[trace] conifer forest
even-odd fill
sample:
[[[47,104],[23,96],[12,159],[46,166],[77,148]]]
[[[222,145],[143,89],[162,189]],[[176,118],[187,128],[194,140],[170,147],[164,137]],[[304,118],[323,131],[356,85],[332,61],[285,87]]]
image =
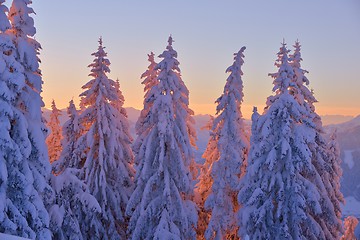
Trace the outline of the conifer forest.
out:
[[[113,80],[109,76],[112,67],[106,46],[106,38],[90,39],[99,43],[97,49],[89,49],[93,62],[88,63],[88,81],[82,84],[79,106],[71,98],[65,112],[60,110],[53,99],[49,118],[44,117],[44,104],[42,96],[44,79],[40,70],[41,46],[35,37],[36,29],[30,0],[12,0],[9,8],[0,0],[0,239],[43,239],[74,240],[97,239],[157,239],[161,240],[220,239],[316,239],[320,240],[345,239],[356,239],[357,217],[343,215],[342,208],[345,199],[341,190],[342,160],[337,131],[326,129],[316,109],[316,93],[310,88],[311,76],[303,66],[301,39],[288,44],[284,39],[274,49],[274,60],[276,71],[267,75],[272,84],[271,95],[264,99],[265,109],[254,107],[250,122],[243,117],[244,84],[247,80],[243,66],[246,62],[247,48],[241,44],[234,53],[230,52],[221,94],[215,101],[214,114],[203,128],[210,133],[205,149],[197,157],[197,130],[193,111],[190,107],[189,90],[181,73],[175,41],[176,35],[170,35],[163,43],[163,53],[150,53],[137,61],[147,62],[148,66],[134,84],[143,84],[143,105],[135,124],[135,134],[131,133],[131,128],[121,84],[124,79]],[[67,117],[65,123],[59,123],[62,115]]]

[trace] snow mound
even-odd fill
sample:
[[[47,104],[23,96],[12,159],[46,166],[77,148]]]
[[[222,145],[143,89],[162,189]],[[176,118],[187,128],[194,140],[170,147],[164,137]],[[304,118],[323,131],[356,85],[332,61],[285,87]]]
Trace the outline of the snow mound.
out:
[[[1,233],[0,234],[0,240],[27,240],[27,238],[18,237],[18,236],[9,235]]]
[[[348,166],[350,170],[351,169],[354,167],[354,162],[352,152],[354,151],[350,150],[345,150],[344,153],[344,164],[345,162]]]

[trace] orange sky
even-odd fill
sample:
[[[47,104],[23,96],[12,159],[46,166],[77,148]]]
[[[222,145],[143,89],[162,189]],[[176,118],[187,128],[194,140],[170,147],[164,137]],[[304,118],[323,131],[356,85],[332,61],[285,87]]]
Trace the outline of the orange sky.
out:
[[[166,47],[168,37],[171,33],[175,41],[173,47],[177,52],[183,79],[190,92],[190,106],[198,114],[215,114],[214,101],[221,95],[227,76],[224,70],[233,63],[233,53],[237,52],[242,46],[246,46],[243,70],[244,93],[243,114],[246,119],[250,117],[253,106],[257,106],[261,112],[268,96],[272,94],[272,79],[266,75],[275,71],[274,62],[281,43],[284,38],[290,51],[294,42],[298,39],[302,45],[303,68],[309,71],[308,78],[318,100],[317,111],[320,115],[338,114],[355,116],[360,114],[360,81],[359,77],[360,35],[360,2],[353,0],[338,1],[334,0],[304,1],[300,4],[283,0],[265,1],[241,1],[231,0],[227,3],[220,1],[201,0],[195,1],[173,1],[155,5],[150,1],[135,2],[129,1],[110,1],[106,3],[107,11],[99,11],[99,6],[105,3],[90,1],[86,4],[76,1],[65,0],[60,2],[41,0],[33,2],[32,6],[36,13],[34,19],[37,30],[36,39],[43,45],[40,57],[44,83],[42,95],[47,108],[54,98],[59,108],[65,108],[73,97],[78,104],[78,96],[81,92],[81,86],[90,80],[87,66],[93,59],[91,53],[96,50],[99,36],[103,36],[103,42],[111,62],[109,77],[113,79],[119,78],[126,105],[141,109],[143,99],[143,88],[141,84],[140,76],[148,67],[147,54],[152,50],[157,57]],[[175,14],[167,9],[177,9]]]

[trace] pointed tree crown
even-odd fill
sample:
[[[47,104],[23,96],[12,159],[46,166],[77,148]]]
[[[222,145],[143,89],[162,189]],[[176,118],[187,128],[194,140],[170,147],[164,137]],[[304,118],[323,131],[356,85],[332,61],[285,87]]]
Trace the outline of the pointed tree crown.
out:
[[[94,62],[87,66],[90,67],[91,67],[91,73],[88,75],[96,78],[96,77],[100,77],[102,76],[101,74],[111,73],[110,72],[110,67],[109,69],[110,63],[110,61],[106,58],[107,56],[107,54],[104,49],[106,48],[102,46],[103,42],[101,37],[100,36],[98,43],[99,41],[98,51],[91,54],[93,56],[95,56]]]
[[[156,66],[155,70],[161,69],[163,74],[159,75],[159,79],[163,78],[165,74],[167,74],[172,71],[176,71],[176,72],[180,73],[180,68],[178,67],[179,63],[177,59],[177,52],[173,49],[172,44],[174,42],[172,38],[172,36],[170,36],[168,40],[168,44],[165,51],[157,57],[164,59]]]
[[[74,116],[78,115],[78,110],[77,110],[73,100],[74,99],[70,100],[69,105],[69,107],[67,109],[67,114],[68,114],[70,118],[74,118]]]
[[[102,39],[100,37],[98,50],[91,55],[96,57],[89,66],[92,72],[88,75],[93,78],[83,86],[84,92],[80,94],[81,98],[81,105],[85,108],[79,117],[79,121],[83,128],[83,133],[77,142],[77,146],[81,149],[81,174],[90,191],[97,198],[102,210],[102,219],[106,225],[107,234],[107,238],[112,239],[121,239],[125,238],[124,218],[123,213],[132,190],[133,182],[133,154],[131,150],[132,139],[129,132],[129,125],[126,116],[126,111],[122,107],[124,99],[120,90],[120,84],[107,77],[109,71],[110,61],[106,58],[107,54],[104,50],[102,43]]]
[[[145,93],[143,103],[143,108],[137,121],[135,126],[136,134],[139,136],[134,144],[133,150],[138,149],[138,145],[142,143],[142,137],[143,133],[147,131],[149,126],[148,114],[152,105],[154,104],[156,92],[155,86],[159,83],[158,76],[159,71],[155,69],[157,65],[154,59],[154,54],[152,51],[148,56],[148,60],[150,63],[147,70],[141,75],[141,79],[145,79],[141,83],[144,84],[144,91]]]
[[[48,126],[50,129],[50,134],[46,140],[46,142],[48,146],[48,150],[50,163],[54,162],[54,161],[59,159],[60,154],[62,150],[61,140],[62,140],[61,128],[59,118],[60,114],[61,116],[61,111],[57,108],[54,99],[51,106],[52,110],[52,111],[50,115],[50,121],[48,122]]]
[[[293,81],[296,86],[296,89],[295,89],[293,94],[296,95],[296,99],[298,100],[300,104],[304,104],[308,105],[308,107],[312,109],[314,108],[313,104],[317,102],[317,101],[312,90],[311,90],[307,87],[310,83],[307,77],[304,75],[308,73],[308,71],[303,69],[302,70],[301,64],[302,60],[303,60],[301,56],[301,46],[299,41],[297,40],[293,46],[294,50],[293,54],[289,55],[290,64],[293,68],[294,72],[294,77]]]
[[[52,100],[51,108],[52,110],[52,117],[57,120],[55,121],[58,123],[60,123],[58,118],[61,114],[61,110],[59,110],[56,106],[56,104],[54,100]]]
[[[273,91],[277,93],[283,93],[289,91],[290,86],[291,87],[295,85],[292,82],[293,77],[294,73],[292,68],[289,63],[289,60],[288,55],[289,51],[286,47],[286,43],[283,42],[279,52],[277,53],[278,57],[278,58],[275,63],[275,66],[278,67],[278,72],[270,74],[268,75],[270,76],[274,79],[273,84],[274,84]]]
[[[81,105],[84,109],[85,107],[90,106],[100,102],[95,99],[103,98],[110,102],[118,99],[116,91],[114,87],[116,83],[112,80],[108,79],[107,74],[111,72],[109,67],[111,63],[107,58],[107,54],[104,49],[106,48],[102,44],[102,38],[100,38],[98,42],[99,42],[98,50],[90,55],[95,57],[92,63],[87,66],[91,68],[89,76],[94,78],[81,88],[86,89],[83,93],[80,94],[81,100]]]
[[[177,53],[172,47],[172,37],[170,37],[165,51],[159,55],[163,60],[154,68],[160,72],[157,78],[158,83],[151,87],[151,104],[145,104],[139,121],[146,123],[137,132],[141,134],[137,139],[134,146],[134,151],[136,155],[135,161],[137,169],[136,178],[136,187],[128,203],[126,213],[131,216],[128,230],[132,239],[152,238],[157,239],[167,238],[176,239],[195,239],[194,226],[196,222],[196,213],[195,206],[192,201],[194,182],[190,173],[190,166],[193,160],[193,151],[189,135],[193,134],[191,130],[191,111],[188,107],[188,91],[180,76],[179,63],[176,59]]]
[[[53,172],[56,175],[61,173],[67,168],[79,168],[80,157],[78,156],[79,150],[76,145],[76,143],[80,136],[82,128],[79,123],[79,115],[73,100],[71,100],[67,109],[68,119],[64,124],[62,128],[62,132],[63,138],[61,143],[62,143],[63,148],[58,160],[52,164]]]
[[[233,64],[226,69],[226,73],[230,73],[230,74],[225,85],[223,94],[216,100],[216,103],[218,103],[217,109],[217,114],[225,108],[228,103],[229,105],[232,100],[229,98],[234,98],[233,100],[238,104],[237,107],[240,108],[240,104],[242,103],[243,99],[243,83],[241,77],[243,74],[241,67],[242,66],[244,62],[243,57],[244,59],[244,55],[243,53],[246,48],[247,47],[243,47],[236,53],[234,53],[234,60]]]
[[[154,54],[152,51],[149,55],[148,53],[148,60],[150,63],[147,70],[141,75],[141,78],[144,79],[142,82],[145,86],[144,85],[145,98],[147,97],[148,93],[152,87],[158,83],[157,77],[158,73],[157,69],[156,71],[155,69],[157,65],[157,64],[154,59]]]

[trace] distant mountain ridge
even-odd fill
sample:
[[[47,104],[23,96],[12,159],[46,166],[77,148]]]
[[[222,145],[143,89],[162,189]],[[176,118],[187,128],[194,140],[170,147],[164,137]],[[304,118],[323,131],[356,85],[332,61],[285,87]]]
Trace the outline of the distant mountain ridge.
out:
[[[342,191],[345,197],[353,196],[360,202],[360,125],[360,115],[354,118],[340,115],[328,115],[323,117],[322,118],[323,122],[341,122],[337,124],[332,124],[325,126],[326,133],[330,133],[336,129],[339,143],[341,151],[341,155],[343,160],[342,165],[343,172],[342,183]],[[210,115],[205,114],[205,115],[200,114],[194,116],[195,122],[195,127],[197,134],[197,143],[196,158],[198,162],[202,162],[201,154],[205,151],[209,136],[209,131],[203,128],[208,122],[210,119]],[[135,125],[141,111],[131,107],[126,108],[130,126],[130,131],[133,137],[136,138],[135,129]],[[66,109],[63,109],[59,120],[62,125],[68,118],[66,111]],[[45,119],[48,120],[51,112],[51,110],[43,109],[43,114]],[[247,131],[250,131],[251,121],[249,120],[245,120]],[[342,122],[339,120],[345,120],[349,119],[348,121]]]
[[[324,127],[329,125],[332,126],[338,125],[340,124],[342,128],[344,127],[355,126],[360,124],[360,115],[356,117],[344,115],[325,115],[321,116]],[[138,116],[139,118],[140,112],[141,110],[136,109],[132,107],[126,107],[128,118],[130,122],[136,123]],[[208,114],[195,114],[194,118],[199,120],[199,122],[204,123],[205,123],[210,119],[210,115]],[[62,124],[67,120],[67,116],[66,109],[59,109],[62,111],[62,115],[60,118],[60,123]],[[45,118],[45,119],[49,119],[49,116],[51,112],[51,110],[46,108],[43,108],[43,114]],[[245,119],[249,122],[251,120]]]
[[[352,196],[357,200],[360,201],[360,137],[360,115],[348,121],[340,124],[332,124],[325,127],[325,129],[329,134],[335,130],[337,131],[337,137],[339,145],[341,150],[342,164],[343,173],[341,185],[341,190],[345,197]]]
[[[332,124],[339,124],[350,121],[354,118],[353,116],[337,115],[323,115],[322,117],[321,115],[322,122],[324,126]]]

